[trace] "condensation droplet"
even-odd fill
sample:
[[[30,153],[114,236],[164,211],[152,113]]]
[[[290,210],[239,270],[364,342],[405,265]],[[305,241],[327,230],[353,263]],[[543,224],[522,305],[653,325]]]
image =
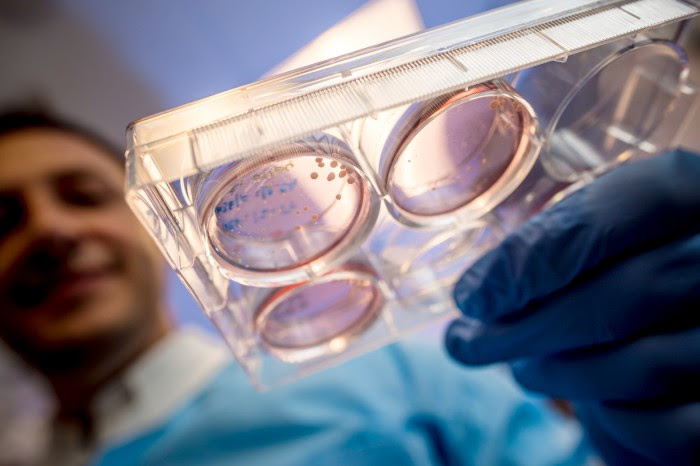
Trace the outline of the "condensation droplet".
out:
[[[320,163],[324,160],[320,157],[318,157],[314,160],[318,163]]]
[[[352,184],[356,181],[355,180],[352,176],[348,177],[348,181],[347,179],[348,184]]]
[[[318,173],[314,172],[313,171],[310,175],[311,179],[317,179],[318,177]]]
[[[329,173],[327,177],[327,181],[333,181],[331,180],[335,179],[335,174],[331,172],[332,173]]]
[[[346,171],[342,170],[343,171],[340,171],[338,176],[341,178],[344,178],[346,175]]]
[[[333,168],[337,167],[338,163],[337,161],[332,161],[330,164],[331,167]]]
[[[301,226],[300,225],[296,225],[295,228],[297,230],[301,230]]]
[[[318,215],[316,214],[312,214],[311,217],[312,220],[314,221],[318,220]]]
[[[318,167],[322,168],[326,166],[325,165],[323,162],[320,162],[318,165]]]
[[[303,209],[304,211],[308,211],[309,210],[308,206],[304,206]]]
[[[297,209],[295,213],[297,214],[295,215],[300,215],[300,211],[298,210]]]
[[[339,194],[337,194],[336,197],[337,200],[340,200],[341,199],[341,195]]]

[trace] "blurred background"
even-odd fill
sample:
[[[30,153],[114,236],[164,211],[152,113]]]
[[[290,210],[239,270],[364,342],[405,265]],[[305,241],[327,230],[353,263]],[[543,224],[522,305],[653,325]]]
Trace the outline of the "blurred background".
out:
[[[205,2],[156,0],[91,1],[87,0],[0,0],[0,107],[38,105],[96,130],[121,146],[125,146],[125,128],[130,121],[254,81],[281,63],[286,68],[334,55],[412,32],[421,27],[431,27],[474,14],[484,9],[511,3],[507,0],[480,1],[442,0],[374,0],[368,3],[362,0],[308,0],[292,2],[264,0],[249,1],[211,0]],[[0,464],[10,464],[3,456],[11,449],[21,449],[28,430],[41,428],[32,418],[41,418],[47,406],[26,382],[28,376],[11,356],[0,351]],[[176,320],[213,330],[182,285],[171,276],[169,294]],[[691,57],[692,79],[700,82],[700,21],[696,18],[682,40]],[[700,134],[697,124],[690,124],[684,145],[700,150]],[[335,25],[336,34],[323,47],[313,38]],[[30,415],[24,427],[17,421],[20,408]],[[293,56],[295,52],[308,44],[318,46],[306,54]],[[700,117],[696,101],[694,121]]]

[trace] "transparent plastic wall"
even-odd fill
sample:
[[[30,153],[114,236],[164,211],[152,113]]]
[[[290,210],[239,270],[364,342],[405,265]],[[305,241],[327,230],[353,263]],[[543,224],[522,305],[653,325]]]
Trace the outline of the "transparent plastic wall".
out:
[[[636,158],[653,156],[675,145],[674,138],[687,121],[696,90],[688,80],[688,65],[684,52],[675,42],[685,20],[698,13],[698,4],[679,0],[569,1],[531,0],[255,83],[134,122],[129,128],[127,200],[156,240],[172,266],[229,343],[236,357],[258,387],[267,387],[328,366],[387,343],[421,327],[455,314],[450,289],[460,274],[518,224],[615,165]]]

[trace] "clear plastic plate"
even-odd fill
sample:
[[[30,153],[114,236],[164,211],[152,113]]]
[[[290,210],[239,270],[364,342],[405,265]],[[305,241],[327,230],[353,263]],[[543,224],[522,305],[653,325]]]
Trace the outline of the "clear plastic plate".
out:
[[[168,260],[218,328],[257,387],[268,387],[334,364],[387,343],[457,312],[451,302],[451,286],[461,273],[513,228],[605,171],[631,159],[653,156],[675,145],[676,134],[685,124],[697,91],[688,78],[688,60],[675,41],[685,20],[698,13],[698,2],[675,0],[529,0],[224,92],[132,123],[128,128],[127,199]]]

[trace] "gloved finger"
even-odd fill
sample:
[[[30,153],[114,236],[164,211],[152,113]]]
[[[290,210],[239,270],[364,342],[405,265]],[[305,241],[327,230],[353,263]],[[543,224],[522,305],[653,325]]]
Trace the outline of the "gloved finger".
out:
[[[627,466],[631,465],[640,466],[660,466],[658,462],[643,457],[637,452],[619,443],[613,434],[605,430],[595,415],[594,411],[586,404],[578,403],[575,410],[577,417],[585,427],[587,436],[590,442],[608,466]]]
[[[610,434],[617,443],[641,456],[661,464],[678,465],[696,465],[700,463],[700,402],[656,407],[645,407],[637,405],[618,405],[603,403],[587,404],[588,414],[582,417],[584,425],[589,428],[590,424],[587,420],[594,420],[597,428]]]
[[[487,254],[464,273],[454,288],[454,300],[465,315],[485,320],[491,320],[520,311],[532,300],[542,298],[567,285],[581,274],[618,255],[642,248],[652,243],[667,241],[690,230],[697,231],[700,208],[700,156],[680,149],[654,158],[625,164],[606,174],[549,209],[530,219],[514,231],[496,248]]]
[[[678,400],[695,398],[700,392],[700,326],[686,331],[648,336],[608,348],[574,352],[539,358],[531,358],[515,361],[511,366],[514,377],[524,387],[532,391],[541,392],[553,397],[580,400],[627,401],[672,398]]]
[[[543,356],[573,349],[613,342],[637,334],[646,329],[683,316],[689,309],[700,308],[700,233],[630,257],[624,261],[574,283],[570,287],[534,303],[515,318],[487,323],[458,319],[449,326],[445,337],[447,349],[452,356],[466,364],[484,364],[533,356]]]

